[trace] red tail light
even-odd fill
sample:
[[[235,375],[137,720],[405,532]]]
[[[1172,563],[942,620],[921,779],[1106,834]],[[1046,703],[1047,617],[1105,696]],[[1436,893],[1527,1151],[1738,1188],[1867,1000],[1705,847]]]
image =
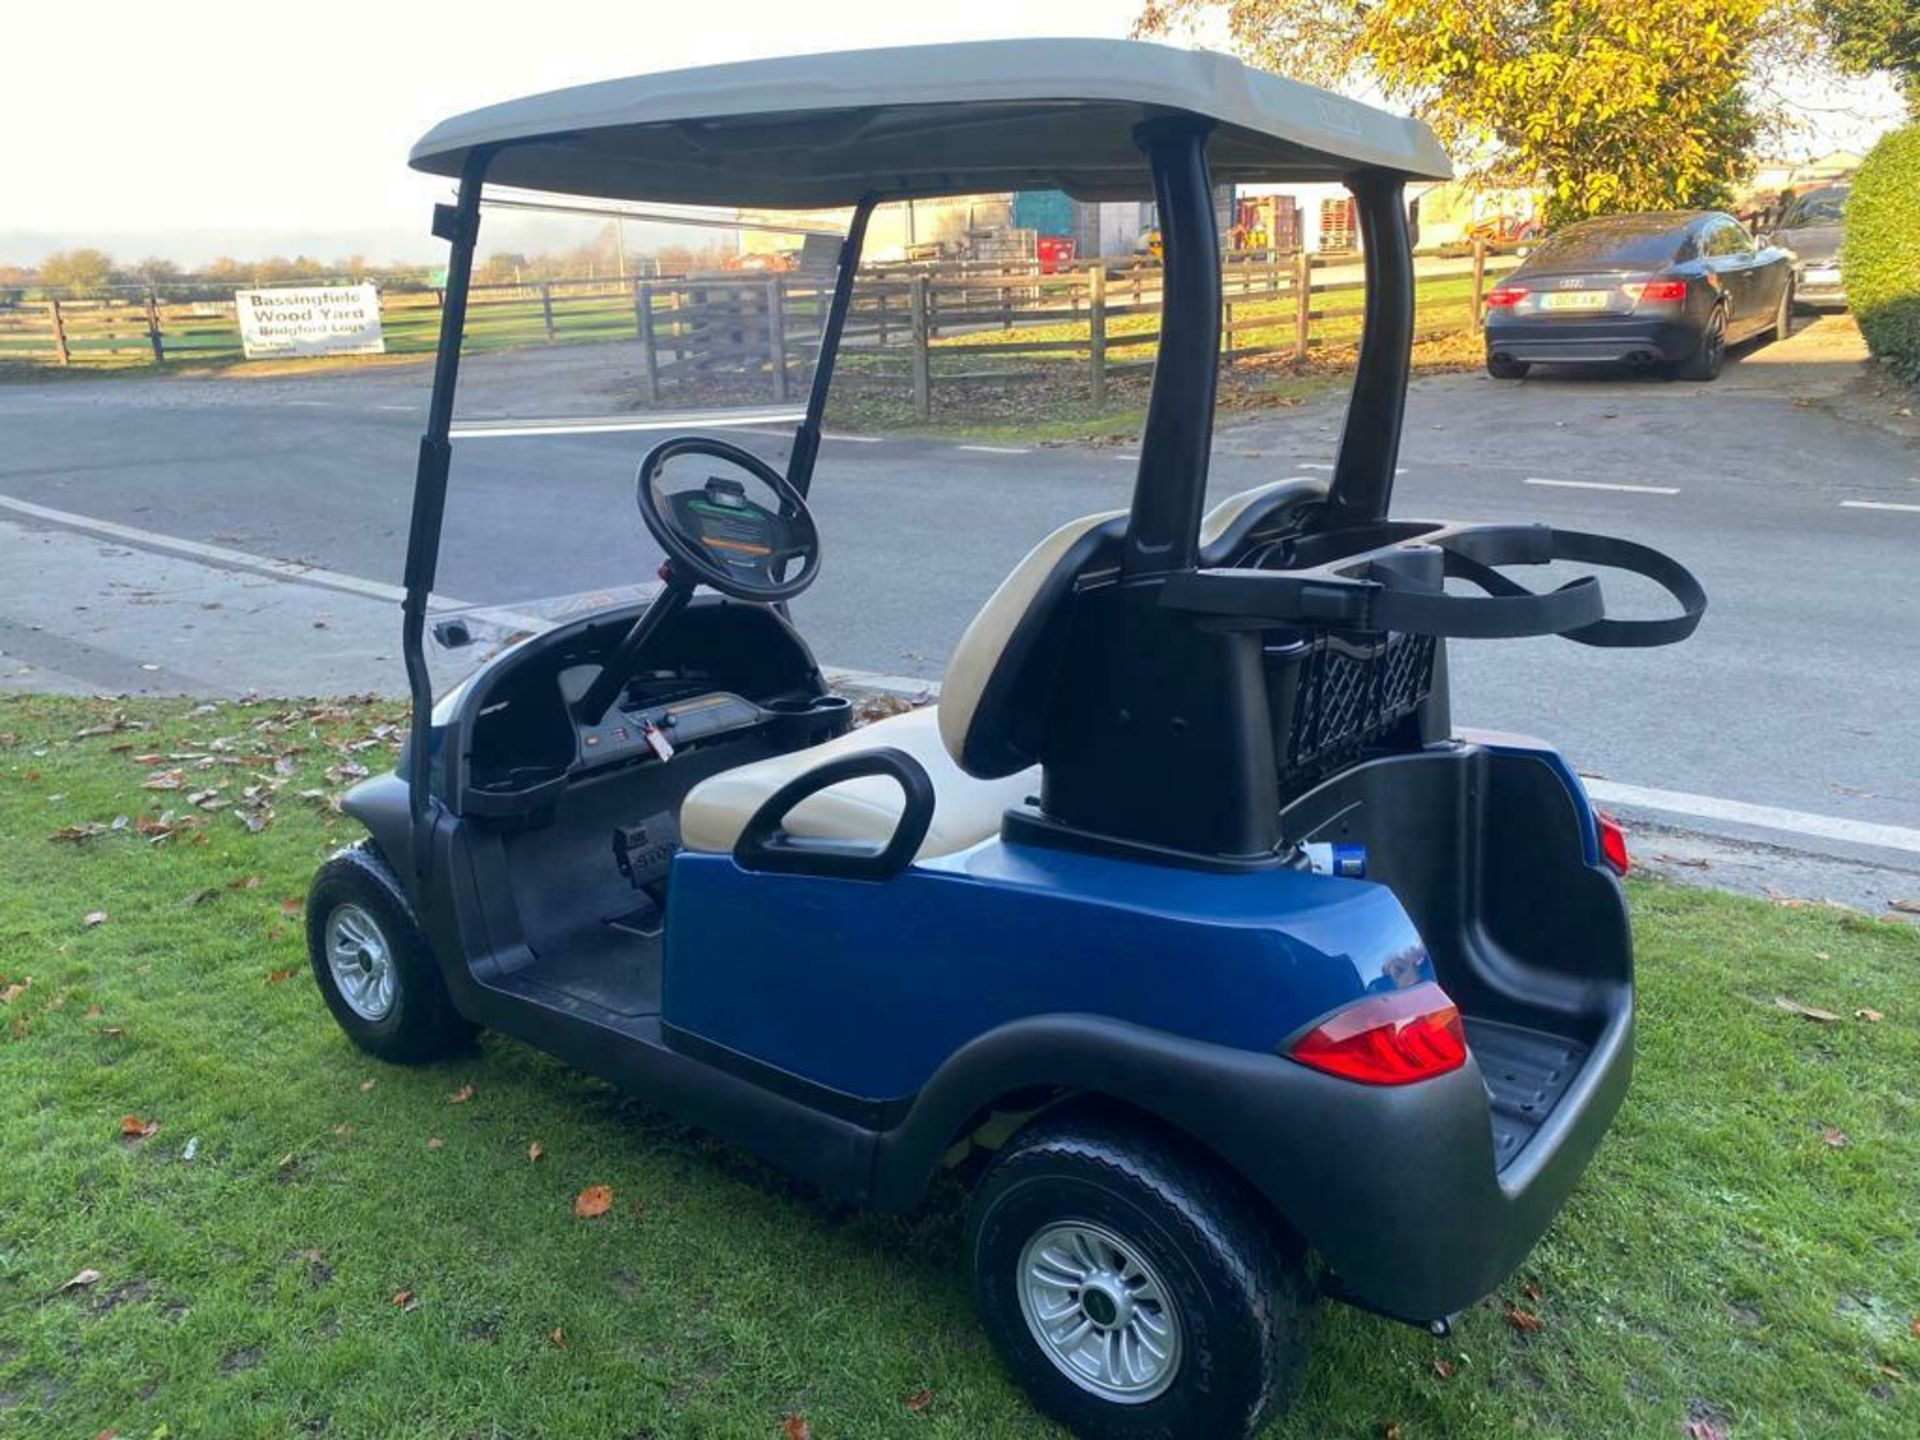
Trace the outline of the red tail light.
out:
[[[1684,279],[1669,279],[1622,283],[1621,289],[1631,300],[1651,302],[1672,302],[1685,300],[1689,283]]]
[[[1391,1086],[1412,1083],[1444,1074],[1463,1066],[1468,1052],[1464,1030],[1458,1010],[1439,985],[1430,982],[1368,998],[1341,1010],[1297,1041],[1288,1053],[1298,1062],[1325,1073],[1364,1084]]]
[[[1596,816],[1601,856],[1605,863],[1618,875],[1623,877],[1628,874],[1631,864],[1624,829],[1616,819],[1607,813],[1596,811]]]
[[[1510,307],[1518,304],[1529,292],[1527,286],[1517,285],[1500,285],[1485,294],[1483,303],[1490,308]]]

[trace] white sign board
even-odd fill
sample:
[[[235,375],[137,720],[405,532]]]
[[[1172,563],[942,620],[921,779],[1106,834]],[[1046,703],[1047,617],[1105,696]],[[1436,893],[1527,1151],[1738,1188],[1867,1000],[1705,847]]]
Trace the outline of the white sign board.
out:
[[[296,287],[236,291],[235,299],[243,347],[246,358],[385,353],[377,288],[370,284],[339,287]]]

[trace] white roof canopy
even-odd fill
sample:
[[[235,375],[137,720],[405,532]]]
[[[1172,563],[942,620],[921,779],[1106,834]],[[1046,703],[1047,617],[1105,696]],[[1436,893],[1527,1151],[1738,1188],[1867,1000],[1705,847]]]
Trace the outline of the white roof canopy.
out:
[[[1131,132],[1144,119],[1186,113],[1217,122],[1208,150],[1215,182],[1337,180],[1360,170],[1384,170],[1418,178],[1447,179],[1449,162],[1426,125],[1255,69],[1223,55],[1130,41],[1049,39],[928,45],[748,61],[599,82],[506,102],[446,120],[415,145],[410,163],[428,173],[456,176],[475,147],[501,147],[487,170],[488,182],[550,192],[615,199],[795,208],[847,206],[870,194],[882,198],[1057,188],[1086,199],[1150,196],[1146,166]]]

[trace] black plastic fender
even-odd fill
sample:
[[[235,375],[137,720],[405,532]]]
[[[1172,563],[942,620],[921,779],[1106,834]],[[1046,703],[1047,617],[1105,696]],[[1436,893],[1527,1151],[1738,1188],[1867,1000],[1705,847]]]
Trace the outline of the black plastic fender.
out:
[[[1364,1086],[1326,1076],[1282,1057],[1208,1044],[1093,1015],[1055,1015],[1003,1025],[960,1049],[922,1089],[901,1123],[877,1137],[872,1203],[882,1209],[908,1209],[917,1202],[941,1157],[966,1122],[1002,1097],[1047,1086],[1110,1097],[1154,1116],[1208,1149],[1248,1181],[1332,1271],[1343,1293],[1383,1312],[1423,1324],[1449,1314],[1488,1294],[1519,1263],[1556,1213],[1624,1095],[1630,1062],[1630,1015],[1599,1049],[1557,1119],[1564,1122],[1530,1158],[1524,1186],[1506,1187],[1496,1169],[1486,1093],[1476,1062],[1426,1082],[1400,1087]]]

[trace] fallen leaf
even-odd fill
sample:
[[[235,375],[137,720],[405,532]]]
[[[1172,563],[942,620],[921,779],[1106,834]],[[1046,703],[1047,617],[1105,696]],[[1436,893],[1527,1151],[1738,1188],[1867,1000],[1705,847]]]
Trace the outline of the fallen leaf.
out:
[[[1506,1318],[1514,1328],[1522,1333],[1534,1333],[1542,1328],[1543,1323],[1539,1317],[1516,1306],[1509,1306],[1506,1312]]]
[[[568,1348],[567,1338],[562,1327],[556,1326],[550,1333],[549,1340],[557,1348]]]
[[[1854,1017],[1859,1020],[1869,1023],[1880,1023],[1884,1018],[1883,1012],[1870,1008],[1860,1008],[1855,1010]]]
[[[810,1426],[803,1416],[796,1414],[788,1414],[783,1417],[781,1432],[782,1440],[811,1440]]]
[[[1381,1440],[1403,1440],[1403,1429],[1398,1421],[1381,1421],[1377,1427],[1377,1433]]]
[[[102,1278],[102,1272],[93,1268],[84,1268],[59,1287],[56,1293],[67,1293],[74,1290],[92,1286]],[[1916,1328],[1920,1330],[1920,1321],[1916,1321]]]
[[[401,1289],[393,1295],[390,1302],[394,1306],[409,1312],[417,1307],[418,1301],[412,1289]]]
[[[1822,1129],[1822,1138],[1825,1144],[1832,1148],[1847,1148],[1851,1143],[1850,1137],[1841,1128],[1828,1126]]]
[[[351,1124],[343,1122],[334,1127],[333,1132],[336,1137],[345,1138],[349,1137],[352,1133],[353,1128]]]
[[[1890,908],[1903,913],[1920,914],[1920,899],[1898,898],[1888,902]]]
[[[109,917],[106,911],[97,910],[88,913],[83,919],[83,928],[95,928],[106,923]]]
[[[1691,1418],[1682,1423],[1682,1433],[1686,1440],[1728,1440],[1727,1432],[1723,1426],[1714,1420],[1702,1418]]]
[[[1524,1284],[1522,1288],[1522,1295],[1530,1301],[1537,1303],[1541,1298],[1541,1293],[1537,1283],[1530,1281]]]
[[[438,1151],[442,1149],[444,1143],[440,1137],[430,1137],[426,1143],[426,1148],[430,1151]]]
[[[147,1138],[157,1132],[158,1122],[144,1121],[134,1114],[124,1114],[119,1123],[119,1133],[123,1140],[139,1140]]]
[[[283,900],[280,904],[280,910],[283,916],[290,918],[298,916],[302,911],[304,902],[296,897]]]
[[[528,1146],[527,1157],[530,1163],[538,1163],[544,1159],[546,1152],[544,1146],[538,1141],[534,1141]]]
[[[1821,1023],[1834,1023],[1839,1021],[1841,1017],[1833,1012],[1799,1002],[1783,995],[1775,996],[1776,1006],[1798,1016]]]
[[[10,1004],[28,989],[31,984],[31,976],[23,977],[21,981],[7,984],[0,988],[0,1003]]]
[[[226,888],[230,890],[241,891],[250,891],[257,890],[263,881],[258,874],[250,874],[228,881]]]
[[[297,968],[269,970],[266,978],[269,983],[278,983],[292,978],[300,972]]]
[[[371,1091],[375,1087],[376,1081],[374,1078],[370,1077],[362,1081],[359,1088],[363,1093]]]
[[[1910,1331],[1914,1339],[1920,1340],[1920,1316],[1916,1316],[1911,1322]]]
[[[604,1185],[595,1185],[584,1188],[576,1197],[573,1207],[575,1215],[580,1218],[597,1218],[604,1215],[611,1209],[614,1199],[614,1193],[611,1187]]]
[[[451,1105],[465,1104],[473,1098],[475,1088],[469,1083],[447,1096],[447,1103]]]
[[[1430,1367],[1434,1376],[1442,1381],[1448,1379],[1453,1375],[1455,1367],[1452,1363],[1444,1359],[1436,1357],[1430,1363]]]
[[[905,1407],[908,1411],[917,1413],[926,1409],[932,1404],[934,1398],[930,1389],[923,1389],[907,1397],[904,1401]]]
[[[201,889],[187,895],[179,902],[180,908],[193,908],[203,904],[214,898],[219,892],[212,889]]]
[[[109,826],[101,822],[83,822],[69,825],[48,835],[49,840],[56,843],[84,843],[108,832]]]
[[[289,1152],[283,1155],[277,1163],[276,1169],[283,1174],[292,1170],[296,1162],[296,1153]]]
[[[1886,1378],[1899,1382],[1904,1380],[1903,1372],[1890,1365],[1881,1365],[1877,1367],[1880,1374]]]

